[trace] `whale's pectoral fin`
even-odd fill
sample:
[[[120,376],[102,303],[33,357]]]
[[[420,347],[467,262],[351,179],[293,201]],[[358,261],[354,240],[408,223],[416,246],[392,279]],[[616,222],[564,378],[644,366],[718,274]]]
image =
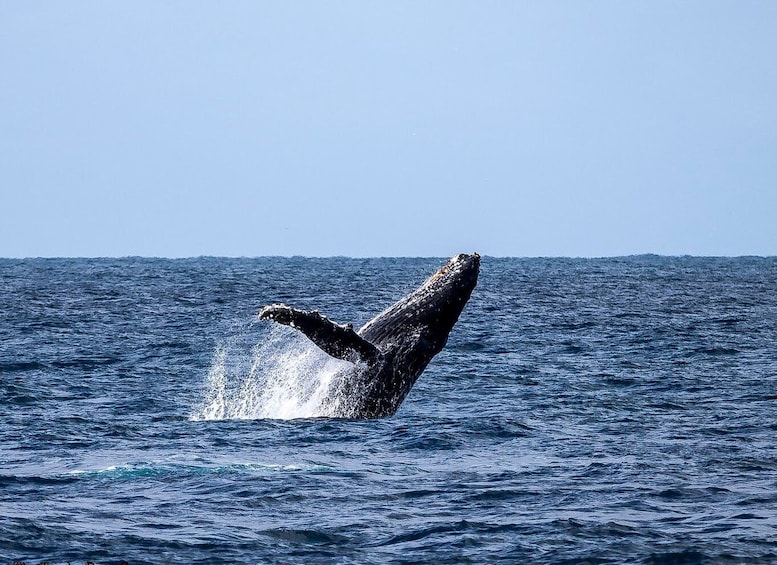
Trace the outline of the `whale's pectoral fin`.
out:
[[[292,308],[283,304],[275,304],[263,308],[259,313],[259,319],[269,319],[281,324],[287,325],[300,331],[325,352],[333,357],[353,362],[363,361],[372,364],[380,360],[382,356],[377,347],[357,334],[353,329],[351,325],[343,326],[337,324],[323,316],[317,311],[308,312]]]

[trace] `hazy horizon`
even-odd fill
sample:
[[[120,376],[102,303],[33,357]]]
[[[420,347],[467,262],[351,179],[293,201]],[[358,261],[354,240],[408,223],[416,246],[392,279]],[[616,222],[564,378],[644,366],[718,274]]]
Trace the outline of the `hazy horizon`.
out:
[[[194,259],[284,259],[386,259],[447,259],[453,256],[433,255],[384,255],[380,256],[372,255],[296,255],[208,255],[174,256],[128,255],[106,256],[12,256],[0,257],[0,260],[50,260],[131,259],[189,260]],[[519,256],[480,254],[481,258],[490,259],[578,259],[585,260],[635,258],[646,257],[669,258],[728,259],[751,258],[769,259],[777,257],[777,255],[759,255],[755,254],[735,255],[702,255],[680,254],[660,254],[647,252],[622,255],[596,256],[566,256],[562,255],[548,256]]]

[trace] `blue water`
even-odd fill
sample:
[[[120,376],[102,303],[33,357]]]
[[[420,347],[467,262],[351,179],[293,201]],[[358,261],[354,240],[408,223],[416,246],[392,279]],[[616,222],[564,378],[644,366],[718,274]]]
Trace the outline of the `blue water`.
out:
[[[777,550],[777,258],[708,259],[642,256],[616,259],[483,259],[480,281],[445,350],[434,359],[394,418],[368,421],[317,419],[317,395],[338,365],[292,330],[255,319],[261,305],[281,301],[358,326],[422,282],[444,259],[100,259],[0,260],[0,563],[244,563],[529,562],[566,563],[775,563]]]

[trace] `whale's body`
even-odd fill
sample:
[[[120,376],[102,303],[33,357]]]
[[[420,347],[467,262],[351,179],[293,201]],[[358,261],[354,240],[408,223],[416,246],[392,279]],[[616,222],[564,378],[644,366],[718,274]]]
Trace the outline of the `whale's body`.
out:
[[[477,253],[457,255],[413,292],[383,311],[355,332],[351,325],[338,325],[315,311],[309,312],[295,309],[283,304],[270,305],[260,310],[259,317],[290,326],[300,331],[329,355],[354,363],[354,369],[342,381],[334,392],[340,399],[334,416],[356,418],[374,418],[393,415],[431,359],[442,350],[451,331],[477,283],[480,258]]]

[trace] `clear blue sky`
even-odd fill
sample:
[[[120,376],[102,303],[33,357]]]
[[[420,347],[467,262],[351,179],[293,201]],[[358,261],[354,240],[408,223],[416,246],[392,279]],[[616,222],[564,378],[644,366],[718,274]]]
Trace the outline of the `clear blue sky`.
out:
[[[0,256],[257,256],[261,255],[446,256],[462,251],[511,256],[604,256],[643,253],[712,255],[777,254],[777,1],[451,1],[105,2],[0,0]]]

